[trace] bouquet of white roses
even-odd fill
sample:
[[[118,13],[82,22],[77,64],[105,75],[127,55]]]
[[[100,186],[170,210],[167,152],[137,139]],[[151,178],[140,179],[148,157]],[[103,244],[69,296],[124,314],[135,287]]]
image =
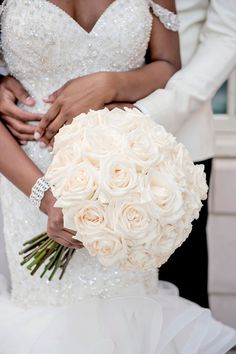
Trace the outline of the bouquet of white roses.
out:
[[[87,114],[82,114],[75,118],[71,124],[63,127],[55,138],[54,151],[54,158],[47,172],[46,177],[57,200],[56,207],[62,208],[65,227],[76,231],[76,239],[81,241],[92,257],[96,256],[104,266],[110,266],[117,263],[125,270],[142,269],[147,270],[161,266],[188,236],[191,230],[193,220],[197,218],[202,205],[201,201],[207,197],[207,186],[203,166],[194,165],[185,147],[177,143],[175,138],[162,127],[136,109],[115,109],[111,111],[105,109],[98,111],[91,111]],[[63,257],[69,249],[64,248],[60,260],[68,261],[67,257]],[[40,244],[44,245],[51,240],[47,239]],[[58,246],[50,256],[55,256]],[[52,263],[55,267],[57,256]],[[56,242],[51,241],[51,246]]]

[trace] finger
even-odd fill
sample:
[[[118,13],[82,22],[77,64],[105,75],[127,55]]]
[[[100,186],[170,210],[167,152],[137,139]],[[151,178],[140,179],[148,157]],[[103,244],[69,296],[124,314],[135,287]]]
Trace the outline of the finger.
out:
[[[35,131],[35,126],[34,126],[30,124],[24,123],[15,119],[15,118],[10,117],[6,116],[4,116],[3,119],[6,123],[17,131],[22,134],[28,134],[33,136]]]
[[[19,101],[27,105],[27,106],[31,106],[35,105],[35,101],[29,94],[22,85],[19,81],[12,77],[9,77],[7,84],[8,89],[11,90],[11,91]]]
[[[54,142],[54,137],[50,142],[48,146],[49,153],[50,152],[54,151],[53,150]]]
[[[43,101],[46,103],[52,103],[59,97],[66,87],[70,84],[72,80],[69,80],[67,83],[50,95],[44,98]]]
[[[50,153],[52,151],[51,146],[50,148],[49,144],[45,143],[47,142],[42,139],[41,139],[38,141],[39,143],[40,148],[44,149],[45,148],[49,149]],[[34,133],[34,137],[35,139],[35,135]]]
[[[76,232],[72,230],[65,228],[62,229],[71,235],[74,236],[76,235]]]
[[[59,97],[62,92],[64,88],[64,85],[63,87],[59,89],[47,97],[43,98],[43,101],[46,103],[54,103],[55,100]]]
[[[61,237],[66,240],[66,241],[71,243],[73,246],[77,247],[81,247],[82,245],[82,243],[80,241],[73,239],[74,234],[72,231],[72,234],[70,229],[70,232],[66,231],[64,230],[66,229],[62,229],[60,232],[60,237]]]
[[[72,235],[68,236],[68,233],[63,231],[60,231],[60,233],[56,235],[58,236],[53,237],[54,240],[59,243],[62,244],[67,247],[78,249],[83,247],[83,244],[80,242],[72,239],[71,236]]]
[[[126,107],[131,108],[133,107],[132,103],[126,102],[113,102],[105,106],[110,110],[111,110],[115,108],[120,108],[122,109]]]
[[[5,115],[7,115],[23,121],[39,121],[41,120],[43,115],[41,114],[39,114],[28,112],[20,108],[13,102],[9,100],[6,104],[5,102]]]
[[[42,137],[43,141],[48,145],[50,142],[58,132],[60,128],[64,125],[65,121],[65,118],[60,114],[46,129],[44,134]]]
[[[24,134],[20,133],[10,126],[8,124],[7,127],[8,129],[16,139],[20,141],[34,141],[34,136],[29,134]]]
[[[60,106],[59,104],[55,102],[49,110],[43,117],[40,122],[35,131],[35,139],[38,140],[39,140],[40,137],[42,137],[45,131],[45,130],[52,121],[56,118],[60,111]]]
[[[65,246],[66,247],[73,248],[73,245],[71,243],[64,239],[60,237],[56,236],[51,236],[49,235],[50,238],[54,241],[61,245]]]

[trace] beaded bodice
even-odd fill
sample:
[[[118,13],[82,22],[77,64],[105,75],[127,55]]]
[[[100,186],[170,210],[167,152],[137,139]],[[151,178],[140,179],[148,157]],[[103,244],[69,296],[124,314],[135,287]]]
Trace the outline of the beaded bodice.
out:
[[[3,15],[2,26],[3,30],[2,37],[2,45],[5,59],[11,73],[22,82],[29,92],[39,99],[52,92],[69,80],[76,77],[99,71],[124,71],[137,68],[143,65],[151,30],[152,18],[147,0],[116,0],[106,9],[90,32],[86,32],[76,21],[60,8],[46,0],[8,0]]]
[[[81,26],[60,8],[46,0],[5,0],[2,18],[2,47],[5,61],[11,74],[16,77],[36,100],[36,105],[32,108],[23,107],[32,111],[44,112],[49,108],[41,99],[59,88],[70,79],[99,71],[125,71],[141,67],[144,63],[152,25],[152,15],[150,11],[150,2],[146,0],[116,0],[106,10],[89,33],[84,30]],[[149,274],[138,272],[122,273],[119,269],[113,268],[105,269],[94,259],[89,256],[86,250],[77,251],[62,281],[55,280],[49,284],[46,280],[42,280],[36,275],[33,279],[27,270],[20,267],[18,250],[22,248],[22,243],[46,229],[47,218],[32,206],[28,199],[9,182],[3,178],[1,188],[1,194],[4,222],[4,231],[8,256],[12,279],[13,297],[18,303],[33,304],[53,304],[57,305],[69,303],[91,296],[105,297],[119,295],[126,293],[142,293],[156,289],[157,277],[155,273]],[[46,171],[52,156],[45,150],[40,149],[36,142],[30,142],[23,148],[41,170]]]

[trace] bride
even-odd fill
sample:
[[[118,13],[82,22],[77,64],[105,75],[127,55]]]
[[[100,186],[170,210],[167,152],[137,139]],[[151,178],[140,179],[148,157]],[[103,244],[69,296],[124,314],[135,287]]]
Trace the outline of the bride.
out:
[[[159,286],[156,272],[123,272],[116,268],[104,268],[95,259],[91,258],[79,242],[72,239],[73,233],[63,227],[62,211],[54,207],[55,200],[50,190],[43,187],[38,197],[32,197],[32,187],[36,185],[47,169],[51,161],[50,147],[53,143],[53,137],[64,123],[69,123],[79,113],[93,109],[131,104],[158,88],[164,87],[167,81],[180,68],[177,28],[178,23],[175,15],[161,7],[162,3],[171,11],[175,11],[174,1],[124,0],[70,0],[5,0],[3,4],[2,23],[2,44],[4,59],[11,75],[19,81],[35,100],[35,105],[30,107],[19,103],[20,108],[42,115],[41,123],[35,128],[35,137],[40,143],[32,141],[21,148],[1,122],[0,127],[0,170],[3,175],[1,182],[1,201],[4,223],[4,232],[12,283],[11,295],[2,290],[0,298],[0,354],[38,354],[43,352],[53,354],[98,354],[217,353],[223,353],[236,343],[235,331],[212,319],[209,311],[178,297],[176,293]],[[31,277],[27,271],[19,266],[20,260],[18,252],[23,242],[47,229],[51,238],[64,245],[77,250],[63,279],[50,282],[37,276]],[[30,199],[29,195],[40,208],[35,208]],[[49,144],[49,149],[42,148]]]

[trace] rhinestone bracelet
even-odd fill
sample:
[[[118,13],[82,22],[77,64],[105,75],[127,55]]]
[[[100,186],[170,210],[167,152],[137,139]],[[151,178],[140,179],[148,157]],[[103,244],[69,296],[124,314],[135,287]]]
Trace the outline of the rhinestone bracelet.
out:
[[[46,191],[51,188],[45,177],[43,176],[38,179],[32,188],[30,198],[31,202],[38,208],[39,208],[42,200]]]

